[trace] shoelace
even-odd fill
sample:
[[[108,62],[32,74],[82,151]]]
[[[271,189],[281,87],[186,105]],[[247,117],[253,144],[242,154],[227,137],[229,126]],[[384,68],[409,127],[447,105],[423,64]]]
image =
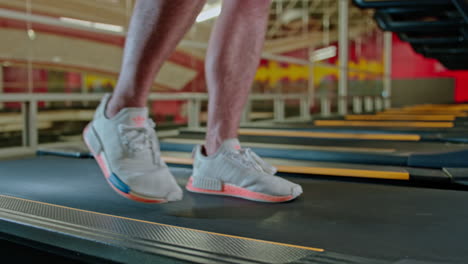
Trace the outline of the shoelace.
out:
[[[130,126],[121,123],[118,127],[119,133],[121,137],[123,143],[132,154],[137,154],[135,153],[141,152],[145,150],[149,150],[152,154],[151,154],[155,163],[159,160],[155,155],[153,147],[153,143],[150,138],[150,131],[156,127],[155,122],[148,118],[147,125],[142,127]]]
[[[252,166],[256,169],[260,171],[262,171],[268,174],[272,175],[276,174],[277,170],[275,167],[266,162],[262,159],[254,152],[249,148],[244,148],[246,149],[242,149],[238,150],[239,155],[234,155],[240,158],[241,162],[245,163],[243,164],[248,164]]]

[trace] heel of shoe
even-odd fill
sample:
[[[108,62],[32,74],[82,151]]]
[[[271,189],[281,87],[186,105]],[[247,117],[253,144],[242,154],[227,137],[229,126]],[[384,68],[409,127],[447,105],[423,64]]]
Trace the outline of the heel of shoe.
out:
[[[214,178],[200,177],[196,177],[192,176],[191,179],[191,186],[192,186],[198,189],[203,189],[213,191],[222,191],[223,187],[223,184],[221,180],[213,179]]]
[[[99,155],[102,151],[103,150],[102,145],[96,132],[92,126],[91,122],[85,129],[83,133],[83,136],[86,143],[94,155]]]

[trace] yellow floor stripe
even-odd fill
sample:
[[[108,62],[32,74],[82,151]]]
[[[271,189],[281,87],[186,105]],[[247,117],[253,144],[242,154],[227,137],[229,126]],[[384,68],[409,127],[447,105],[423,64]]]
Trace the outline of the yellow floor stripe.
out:
[[[346,121],[347,120],[392,120],[396,121],[400,120],[411,121],[453,121],[457,118],[453,115],[392,115],[388,114],[386,115],[349,115],[345,116]]]
[[[458,110],[462,111],[464,110],[468,110],[468,106],[464,105],[421,105],[420,106],[416,106],[404,107],[401,109],[408,110]]]
[[[408,127],[431,128],[451,128],[455,125],[451,122],[405,122],[383,121],[358,121],[336,120],[317,120],[313,123],[317,126],[350,126],[373,127]]]
[[[289,173],[295,173],[315,175],[337,176],[344,177],[356,177],[365,178],[380,179],[403,180],[410,181],[410,176],[408,172],[400,172],[384,171],[370,170],[350,169],[338,168],[316,167],[294,166],[274,165],[278,170],[278,172]],[[182,158],[163,156],[163,160],[167,163],[187,165],[192,165],[193,160],[189,158]]]
[[[393,112],[410,113],[416,113],[420,112],[423,113],[423,112],[432,114],[433,113],[465,113],[464,111],[458,110],[452,109],[454,110],[448,109],[439,110],[435,110],[411,109],[407,109],[409,110],[401,109],[388,109],[380,112],[393,113]]]
[[[312,174],[317,175],[335,176],[348,177],[354,177],[365,178],[380,179],[403,180],[410,181],[410,176],[408,172],[393,172],[385,171],[363,170],[353,169],[331,168],[310,167],[290,166],[283,166],[279,165],[281,166],[276,166],[279,172],[290,173]]]
[[[421,139],[420,135],[408,134],[375,134],[353,133],[346,133],[324,132],[295,131],[286,130],[260,129],[239,129],[239,135],[264,136],[296,137],[317,138],[344,139],[374,140],[408,141],[420,141]]]
[[[428,115],[452,115],[458,117],[467,117],[468,113],[464,112],[456,111],[428,111],[426,110],[412,111],[392,110],[387,110],[382,112],[378,112],[377,115]]]
[[[153,222],[137,219],[113,215],[91,211],[84,210],[70,207],[53,204],[36,201],[10,196],[0,194],[1,197],[5,197],[34,203],[39,204],[57,207],[58,208],[62,208],[77,211],[99,215],[122,219],[144,223],[161,226],[163,226],[192,231],[208,234],[239,239],[264,243],[289,247],[297,248],[314,251],[320,252],[324,252],[326,250],[319,248],[308,247],[302,246],[275,242],[269,241],[250,238],[243,237],[212,232],[182,227],[164,224]]]

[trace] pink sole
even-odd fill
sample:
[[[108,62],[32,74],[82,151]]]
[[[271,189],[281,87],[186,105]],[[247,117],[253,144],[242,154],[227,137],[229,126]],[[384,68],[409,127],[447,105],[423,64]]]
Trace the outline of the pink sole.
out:
[[[107,182],[112,188],[112,189],[120,195],[128,199],[130,199],[138,202],[149,203],[163,203],[167,202],[167,200],[161,199],[149,199],[137,196],[133,194],[128,194],[121,191],[114,186],[109,180],[110,175],[110,171],[106,164],[102,155],[102,154],[97,155],[95,154],[93,149],[91,148],[84,135],[86,134],[89,128],[89,123],[84,130],[83,133],[83,138],[85,143],[97,162]]]
[[[287,196],[274,196],[256,192],[251,191],[244,188],[239,187],[227,184],[223,184],[222,191],[217,191],[198,188],[193,186],[193,180],[191,176],[186,186],[186,189],[192,192],[216,195],[232,196],[249,200],[264,202],[277,203],[289,201],[294,199],[295,197],[291,195]]]

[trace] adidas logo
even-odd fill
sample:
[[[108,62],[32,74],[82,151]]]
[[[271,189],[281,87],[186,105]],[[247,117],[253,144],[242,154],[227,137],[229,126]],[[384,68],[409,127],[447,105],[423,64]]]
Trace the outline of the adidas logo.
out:
[[[145,121],[146,121],[146,118],[142,116],[135,116],[137,117],[133,117],[132,120],[135,124],[137,126],[143,126]]]

